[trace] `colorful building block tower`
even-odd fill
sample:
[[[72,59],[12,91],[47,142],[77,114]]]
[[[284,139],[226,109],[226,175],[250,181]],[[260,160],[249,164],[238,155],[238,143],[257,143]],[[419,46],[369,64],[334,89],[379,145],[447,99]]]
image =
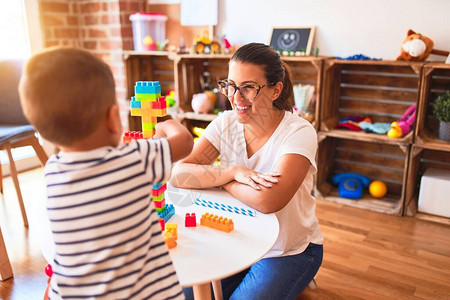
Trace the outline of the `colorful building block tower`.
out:
[[[157,117],[162,117],[167,115],[167,106],[165,97],[161,97],[161,88],[158,81],[137,81],[135,87],[135,96],[131,98],[130,104],[131,116],[140,116],[142,121],[142,138],[152,138],[154,134],[157,121]]]
[[[161,87],[158,81],[137,81],[135,87],[135,96],[131,98],[130,105],[131,116],[140,116],[142,121],[142,132],[138,131],[133,131],[125,132],[123,139],[124,143],[129,142],[134,139],[148,139],[153,137],[155,132],[155,128],[157,121],[157,117],[163,117],[167,115],[167,106],[165,97],[161,97]],[[174,214],[174,209],[173,205],[165,205],[165,197],[166,183],[152,185],[151,193],[154,204],[160,218],[167,222]]]

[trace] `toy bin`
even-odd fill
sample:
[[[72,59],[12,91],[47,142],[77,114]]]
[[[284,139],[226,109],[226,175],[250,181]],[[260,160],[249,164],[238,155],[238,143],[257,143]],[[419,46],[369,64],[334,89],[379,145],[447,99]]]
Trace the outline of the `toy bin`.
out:
[[[135,13],[129,16],[132,22],[132,26],[134,46],[134,51],[140,51],[159,50],[158,45],[165,41],[165,27],[167,19],[167,16],[157,13]]]

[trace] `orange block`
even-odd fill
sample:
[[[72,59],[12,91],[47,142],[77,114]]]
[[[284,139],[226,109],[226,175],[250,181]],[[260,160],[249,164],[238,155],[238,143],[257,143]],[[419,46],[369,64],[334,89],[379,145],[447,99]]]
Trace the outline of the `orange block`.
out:
[[[204,213],[201,218],[200,223],[202,226],[206,226],[211,228],[229,233],[230,232],[234,229],[234,224],[232,220],[233,219],[224,218],[224,217],[208,213]]]
[[[165,228],[166,232],[170,233],[175,237],[173,238],[177,239],[177,224],[171,223],[167,223],[166,225],[165,223]]]
[[[177,246],[176,239],[172,233],[165,231],[163,235],[164,235],[164,240],[168,248],[171,249]]]

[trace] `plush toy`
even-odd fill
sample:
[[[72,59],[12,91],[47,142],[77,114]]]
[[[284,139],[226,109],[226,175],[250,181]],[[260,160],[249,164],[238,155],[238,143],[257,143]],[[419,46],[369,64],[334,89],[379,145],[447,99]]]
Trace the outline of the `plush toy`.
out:
[[[413,126],[415,120],[416,112],[416,104],[414,104],[409,107],[404,113],[401,119],[392,123],[391,124],[391,129],[387,132],[388,137],[395,138],[400,138],[408,134],[411,130]]]
[[[434,42],[429,38],[413,31],[413,30],[409,29],[406,38],[403,42],[401,48],[401,52],[399,56],[398,56],[396,60],[423,61],[430,55],[434,45]]]
[[[423,61],[427,59],[430,54],[435,54],[439,55],[448,56],[450,52],[441,50],[433,49],[435,43],[430,38],[419,33],[415,32],[409,28],[406,39],[402,42],[401,51],[400,55],[395,60],[419,61]]]

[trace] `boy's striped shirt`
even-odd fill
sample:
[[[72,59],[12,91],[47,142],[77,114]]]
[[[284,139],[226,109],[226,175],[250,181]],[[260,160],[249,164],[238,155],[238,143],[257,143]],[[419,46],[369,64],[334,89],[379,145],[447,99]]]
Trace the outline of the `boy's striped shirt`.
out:
[[[157,140],[140,140],[116,147],[105,147],[85,152],[62,152],[50,158],[45,168],[48,198],[47,207],[54,239],[56,254],[52,263],[54,272],[49,293],[49,299],[184,299],[184,297],[162,236],[157,214],[151,201],[151,185],[169,179],[172,164],[169,145],[166,139]]]

